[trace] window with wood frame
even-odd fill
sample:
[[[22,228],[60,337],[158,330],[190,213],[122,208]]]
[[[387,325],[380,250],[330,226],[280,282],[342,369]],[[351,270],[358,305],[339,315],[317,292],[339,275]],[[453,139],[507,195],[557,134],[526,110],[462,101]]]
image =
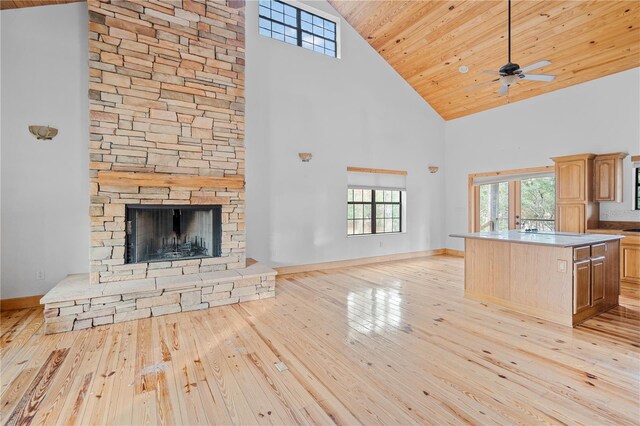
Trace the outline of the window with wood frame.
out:
[[[516,230],[514,229],[545,231],[555,231],[555,178],[550,166],[539,168],[483,173],[469,176],[469,192],[470,196],[469,211],[469,227],[471,232]]]

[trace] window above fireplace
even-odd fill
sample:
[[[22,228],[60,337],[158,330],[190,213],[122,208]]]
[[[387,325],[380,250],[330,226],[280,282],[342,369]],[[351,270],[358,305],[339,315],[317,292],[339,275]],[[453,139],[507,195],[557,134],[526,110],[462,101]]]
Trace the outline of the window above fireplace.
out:
[[[212,257],[219,257],[221,253],[222,228],[221,223],[221,206],[168,205],[128,205],[126,211],[126,263],[134,263],[155,262]]]

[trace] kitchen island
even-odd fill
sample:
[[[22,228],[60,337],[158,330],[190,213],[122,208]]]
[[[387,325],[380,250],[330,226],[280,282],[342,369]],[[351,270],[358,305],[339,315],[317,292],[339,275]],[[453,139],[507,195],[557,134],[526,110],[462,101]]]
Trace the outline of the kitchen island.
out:
[[[497,304],[513,310],[564,325],[572,326],[618,305],[619,287],[619,250],[621,235],[559,233],[547,232],[531,233],[523,231],[504,231],[456,234],[450,236],[465,238],[465,296],[482,301]]]

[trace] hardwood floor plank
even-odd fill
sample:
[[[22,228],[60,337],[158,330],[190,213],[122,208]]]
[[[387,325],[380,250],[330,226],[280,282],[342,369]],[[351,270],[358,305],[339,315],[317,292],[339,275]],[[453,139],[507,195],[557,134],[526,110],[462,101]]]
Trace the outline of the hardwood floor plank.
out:
[[[375,424],[598,424],[637,425],[640,414],[640,311],[630,306],[617,307],[572,329],[463,297],[463,260],[455,257],[439,256],[278,276],[276,298],[213,309],[147,319],[51,336],[42,335],[42,313],[28,309],[1,314],[3,335],[0,348],[2,391],[0,398],[3,423],[30,420],[32,424]],[[289,368],[281,373],[273,365],[281,361]]]

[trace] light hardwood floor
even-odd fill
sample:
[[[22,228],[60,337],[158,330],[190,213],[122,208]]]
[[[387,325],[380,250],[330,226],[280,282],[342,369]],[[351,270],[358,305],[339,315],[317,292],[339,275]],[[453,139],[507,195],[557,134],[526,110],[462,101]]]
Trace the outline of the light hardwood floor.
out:
[[[445,256],[425,258],[278,277],[276,298],[202,311],[142,320],[46,337],[42,332],[42,313],[37,309],[3,312],[1,327],[1,411],[3,424],[22,424],[25,420],[37,424],[230,424],[380,424],[535,424],[539,423],[600,424],[637,424],[640,420],[640,312],[620,306],[574,329],[557,325],[463,298],[463,259]],[[279,373],[273,363],[283,361],[289,369]]]

